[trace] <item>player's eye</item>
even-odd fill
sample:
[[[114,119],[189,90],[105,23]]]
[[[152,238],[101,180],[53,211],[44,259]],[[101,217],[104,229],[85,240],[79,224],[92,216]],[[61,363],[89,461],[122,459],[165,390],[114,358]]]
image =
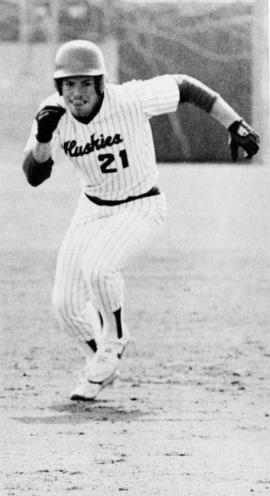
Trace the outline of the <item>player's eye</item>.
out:
[[[74,84],[73,82],[69,81],[64,81],[63,84],[64,87],[69,88]]]
[[[93,85],[93,81],[89,79],[89,80],[84,81],[83,84],[85,87],[88,87]]]

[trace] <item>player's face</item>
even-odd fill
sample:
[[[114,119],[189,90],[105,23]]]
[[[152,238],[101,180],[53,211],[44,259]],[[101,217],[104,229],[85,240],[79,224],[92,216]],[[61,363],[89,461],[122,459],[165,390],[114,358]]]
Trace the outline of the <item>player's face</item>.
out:
[[[87,76],[75,76],[73,77],[64,78],[62,82],[62,94],[65,101],[67,105],[70,109],[73,115],[77,117],[86,117],[92,112],[99,100],[99,96],[97,94],[95,89],[94,78]]]

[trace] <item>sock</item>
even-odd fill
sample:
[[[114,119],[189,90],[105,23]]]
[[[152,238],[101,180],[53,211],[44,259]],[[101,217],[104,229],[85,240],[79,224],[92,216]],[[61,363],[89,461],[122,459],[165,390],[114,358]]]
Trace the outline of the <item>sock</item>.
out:
[[[122,309],[120,308],[114,312],[110,312],[108,313],[103,311],[102,313],[102,317],[104,328],[104,334],[106,335],[106,339],[111,340],[120,339],[123,337],[122,320]]]
[[[121,308],[120,308],[114,312],[113,313],[115,317],[116,325],[117,335],[118,339],[121,339],[123,337],[122,326],[121,312]]]
[[[86,343],[95,354],[97,350],[97,344],[95,340],[96,339],[91,339],[88,341],[86,341]]]

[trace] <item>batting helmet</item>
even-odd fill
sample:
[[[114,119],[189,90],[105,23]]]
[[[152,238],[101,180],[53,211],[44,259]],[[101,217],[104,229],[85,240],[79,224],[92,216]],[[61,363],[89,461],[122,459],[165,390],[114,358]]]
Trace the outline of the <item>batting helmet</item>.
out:
[[[62,45],[57,51],[55,59],[55,69],[53,77],[57,88],[60,94],[62,93],[62,87],[61,80],[66,77],[81,76],[94,76],[95,78],[96,89],[98,94],[104,93],[104,77],[106,73],[104,58],[100,49],[92,42],[85,40],[73,40]]]

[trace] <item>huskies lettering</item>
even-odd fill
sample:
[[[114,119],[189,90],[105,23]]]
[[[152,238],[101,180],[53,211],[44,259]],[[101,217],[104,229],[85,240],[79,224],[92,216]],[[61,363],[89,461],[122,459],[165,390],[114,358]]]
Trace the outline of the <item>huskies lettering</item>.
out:
[[[113,137],[109,135],[105,138],[103,134],[96,138],[94,133],[90,137],[90,142],[88,142],[84,145],[77,145],[77,140],[71,140],[64,142],[64,150],[66,154],[72,157],[76,157],[81,156],[92,153],[95,150],[99,150],[123,142],[121,135],[117,133]]]

